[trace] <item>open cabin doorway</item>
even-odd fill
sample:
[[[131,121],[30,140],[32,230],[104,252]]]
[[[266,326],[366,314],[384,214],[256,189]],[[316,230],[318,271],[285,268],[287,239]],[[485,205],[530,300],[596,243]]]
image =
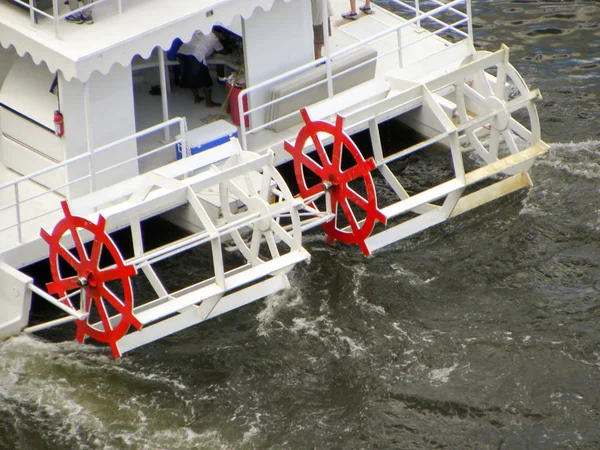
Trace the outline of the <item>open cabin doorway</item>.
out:
[[[181,43],[180,38],[174,38],[172,48],[168,51],[164,51],[159,47],[155,47],[149,58],[144,59],[138,55],[131,62],[132,80],[135,110],[136,129],[138,132],[161,123],[173,117],[186,117],[188,130],[193,130],[219,120],[234,123],[228,107],[228,79],[233,79],[243,67],[244,57],[242,48],[241,23],[227,28],[216,26],[213,30],[225,48],[225,54],[215,54],[208,59],[207,64],[212,82],[212,100],[222,106],[208,108],[205,100],[197,102],[191,89],[180,87],[181,68],[177,56],[177,42]],[[163,131],[156,132],[138,139],[139,153],[145,153],[175,138],[179,131],[178,127],[172,127],[167,134]],[[167,154],[159,158],[152,158],[152,161],[141,162],[142,172],[156,168],[169,162]],[[160,53],[163,53],[166,93],[164,99],[161,86]],[[200,95],[204,96],[200,88]]]

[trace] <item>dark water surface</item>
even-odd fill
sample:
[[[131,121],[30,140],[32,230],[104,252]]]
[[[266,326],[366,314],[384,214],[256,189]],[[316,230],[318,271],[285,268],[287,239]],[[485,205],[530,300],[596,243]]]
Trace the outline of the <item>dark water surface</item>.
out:
[[[114,361],[108,349],[22,336],[0,343],[0,449],[323,449],[429,449],[600,449],[600,3],[593,1],[520,1],[475,1],[474,6],[476,40],[483,49],[496,50],[502,42],[511,47],[511,60],[531,86],[541,88],[544,98],[539,106],[544,139],[553,145],[550,152],[532,168],[534,186],[392,246],[367,259],[356,249],[327,246],[320,231],[309,235],[306,246],[314,258],[292,272],[293,289],[168,338]],[[172,277],[186,276],[186,261],[172,268]]]

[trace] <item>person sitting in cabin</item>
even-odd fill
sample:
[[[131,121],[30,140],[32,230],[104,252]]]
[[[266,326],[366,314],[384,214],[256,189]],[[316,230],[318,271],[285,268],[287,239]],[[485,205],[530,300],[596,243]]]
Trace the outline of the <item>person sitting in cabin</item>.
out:
[[[180,63],[180,87],[191,89],[194,96],[195,103],[200,103],[204,98],[199,95],[199,88],[203,88],[206,101],[206,106],[210,108],[222,106],[220,104],[213,101],[211,88],[213,84],[207,65],[206,60],[215,52],[223,53],[224,47],[216,34],[212,31],[207,35],[197,30],[192,37],[190,42],[182,44],[178,49],[177,56]]]
[[[322,56],[322,48],[324,44],[323,22],[322,17],[322,12],[323,0],[311,0],[313,25],[314,41],[314,51],[315,59],[320,59]],[[333,16],[333,9],[330,0],[325,0],[327,4],[328,30],[328,35],[331,36],[331,25],[329,17]]]
[[[74,14],[70,15],[65,18],[66,21],[71,23],[80,24],[86,23],[87,24],[93,24],[93,21],[91,9],[87,9],[82,12],[78,12]],[[78,9],[78,0],[68,0],[69,7],[71,11]],[[92,3],[92,0],[82,0],[83,5],[86,6]]]
[[[356,10],[356,0],[350,0],[351,11],[342,15],[343,19],[354,20],[358,19],[358,14]],[[374,10],[371,8],[370,3],[371,0],[365,0],[365,5],[359,8],[363,13],[368,15],[374,13]]]

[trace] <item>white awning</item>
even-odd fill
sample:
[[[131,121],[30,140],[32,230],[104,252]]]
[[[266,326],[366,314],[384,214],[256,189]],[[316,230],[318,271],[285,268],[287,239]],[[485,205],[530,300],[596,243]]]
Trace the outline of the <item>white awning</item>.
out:
[[[13,46],[19,55],[30,54],[36,64],[46,63],[51,72],[61,71],[66,80],[76,78],[85,83],[95,70],[106,75],[114,64],[129,65],[135,55],[139,55],[143,58],[149,58],[154,48],[158,46],[165,50],[170,49],[173,39],[178,37],[186,43],[197,29],[207,34],[216,25],[227,27],[243,18],[248,19],[258,7],[267,12],[275,2],[306,1],[300,0],[123,0],[123,13],[118,15],[116,1],[109,1],[93,7],[94,25],[77,25],[63,21],[59,25],[59,39],[55,37],[54,23],[50,20],[41,18],[36,26],[32,25],[27,11],[8,1],[0,1],[0,43],[5,49]],[[60,2],[60,14],[65,14],[68,10],[61,0],[53,0]]]

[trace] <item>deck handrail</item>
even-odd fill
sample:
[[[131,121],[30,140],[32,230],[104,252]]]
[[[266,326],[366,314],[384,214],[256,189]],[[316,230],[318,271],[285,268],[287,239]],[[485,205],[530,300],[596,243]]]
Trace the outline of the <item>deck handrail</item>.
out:
[[[34,26],[37,24],[37,14],[51,20],[53,22],[55,38],[60,40],[60,29],[59,24],[61,20],[73,14],[79,13],[97,6],[102,3],[108,2],[113,0],[95,0],[90,4],[81,6],[74,10],[70,10],[64,14],[59,14],[59,5],[62,0],[52,0],[52,14],[49,14],[33,5],[31,3],[35,4],[35,0],[30,0],[26,1],[20,0],[9,0],[29,10],[31,25]],[[118,14],[122,14],[122,0],[116,0],[117,2]]]
[[[246,121],[251,115],[315,87],[326,83],[330,83],[337,78],[372,62],[394,53],[398,53],[400,61],[402,61],[402,52],[415,43],[438,36],[440,33],[450,31],[472,42],[471,9],[470,4],[471,0],[457,0],[444,4],[437,0],[433,3],[441,5],[424,13],[420,8],[419,3],[415,1],[415,7],[398,0],[393,0],[394,3],[415,13],[415,17],[393,27],[376,34],[326,56],[254,85],[243,89],[238,97],[238,109],[240,116],[240,144],[244,150],[248,150],[248,136],[259,132],[298,113],[291,113],[253,127],[246,127]],[[400,43],[393,49],[337,74],[333,74],[328,70],[324,78],[310,85],[279,98],[262,103],[252,108],[244,108],[245,103],[249,105],[248,99],[251,94],[260,90],[271,87],[285,80],[313,69],[316,65],[325,64],[329,68],[333,61],[359,48],[367,46],[371,43],[394,33],[399,34],[402,29],[413,25],[422,26],[423,21],[430,21],[442,28],[428,33],[417,41],[405,44]],[[435,16],[445,12],[449,12],[460,17],[456,22],[449,24]],[[461,5],[465,5],[466,13],[455,8]],[[456,27],[467,25],[467,33]],[[332,93],[328,91],[328,98],[332,97]]]
[[[59,191],[87,180],[90,180],[90,192],[94,191],[92,181],[97,175],[130,163],[152,156],[169,148],[181,145],[183,155],[187,154],[187,127],[185,118],[177,117],[150,127],[87,152],[68,159],[51,166],[21,177],[12,181],[0,184],[0,191],[11,188],[14,190],[15,201],[0,208],[0,213],[15,208],[16,214],[16,221],[7,226],[0,229],[0,234],[17,227],[17,243],[22,243],[22,229],[24,224],[36,220],[60,210],[58,207],[33,216],[25,220],[21,219],[21,208],[23,204],[47,195],[56,194],[61,195]],[[101,169],[88,172],[87,174],[45,191],[22,200],[19,195],[19,186],[26,182],[32,181],[41,176],[61,169],[73,164],[86,160],[90,161],[100,154],[120,145],[177,125],[179,126],[179,137],[172,141],[144,153]],[[88,167],[95,167],[91,163]]]

